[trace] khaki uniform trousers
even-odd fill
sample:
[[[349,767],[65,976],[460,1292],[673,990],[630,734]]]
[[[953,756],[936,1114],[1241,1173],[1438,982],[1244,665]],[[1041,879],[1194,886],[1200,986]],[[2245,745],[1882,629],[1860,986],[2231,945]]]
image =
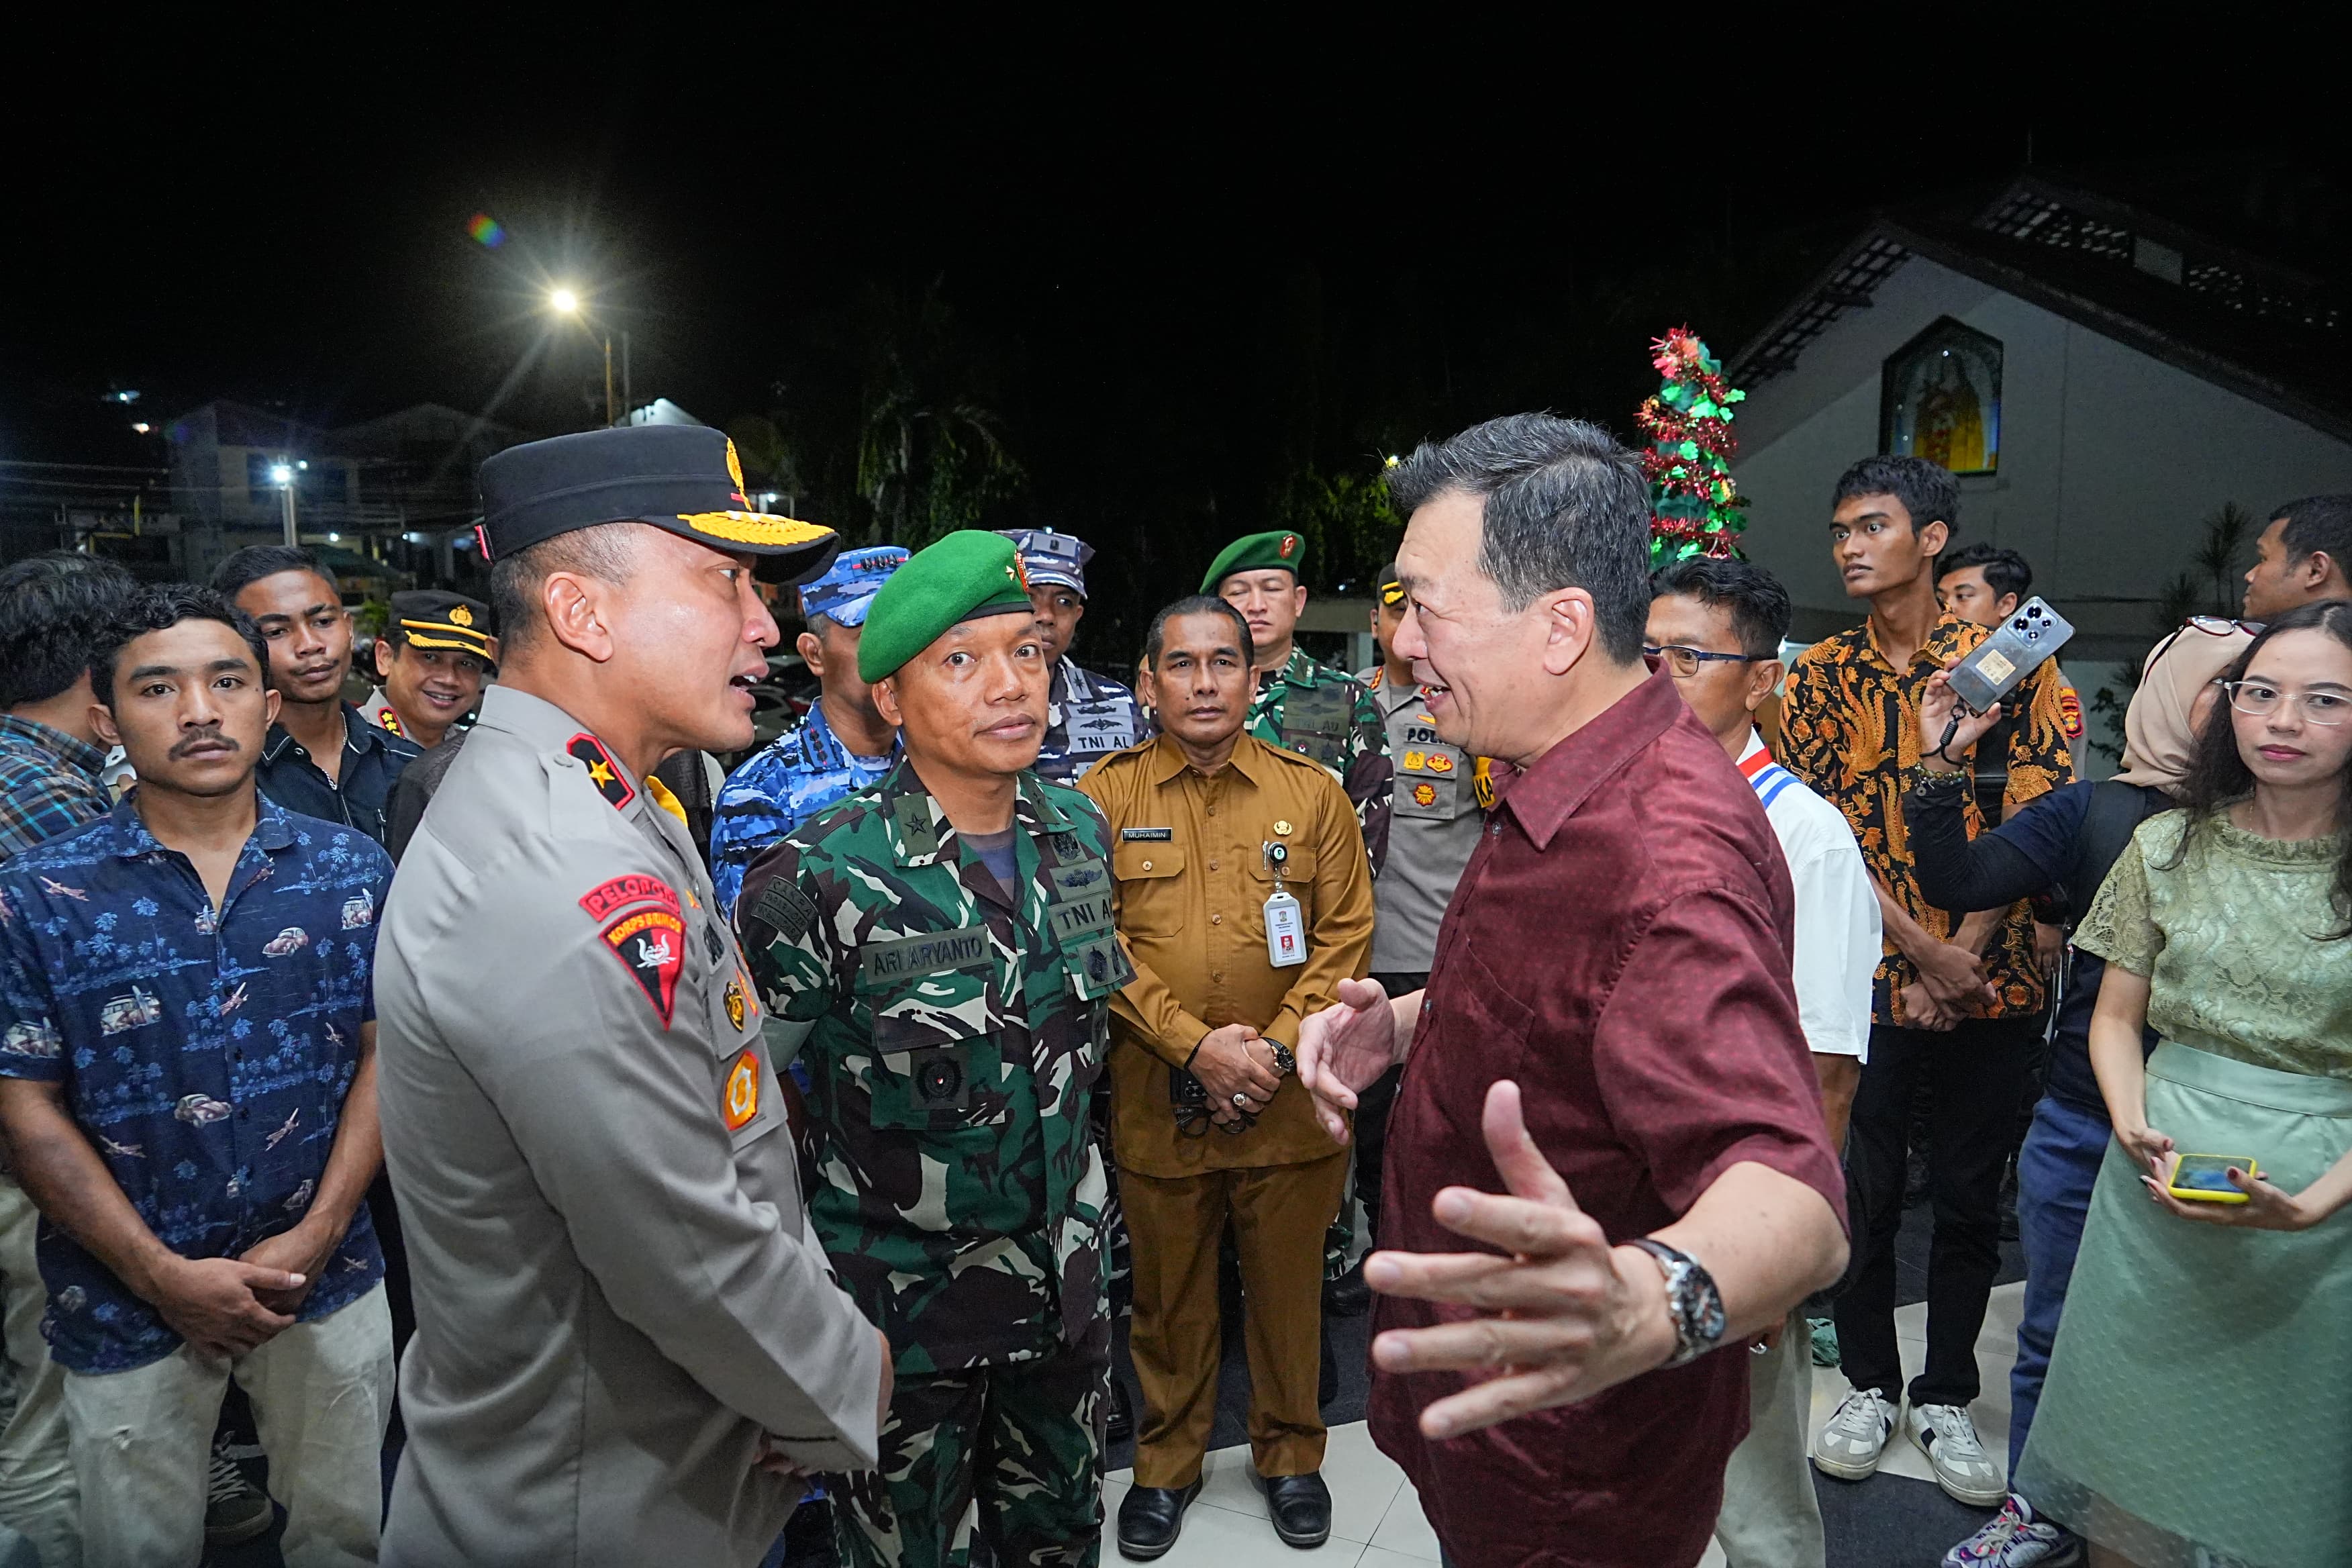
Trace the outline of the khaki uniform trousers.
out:
[[[0,1521],[20,1532],[37,1551],[44,1568],[80,1568],[79,1493],[71,1464],[63,1397],[64,1372],[52,1362],[39,1327],[47,1307],[46,1290],[37,1264],[35,1241],[40,1216],[31,1199],[13,1179],[0,1175],[0,1322],[5,1322],[5,1355],[14,1385],[15,1405],[0,1430]]]
[[[1807,1452],[1813,1375],[1809,1325],[1801,1307],[1785,1322],[1777,1346],[1762,1354],[1727,1351],[1716,1353],[1749,1353],[1750,1430],[1730,1457],[1716,1533],[1730,1568],[1822,1568],[1825,1556],[1824,1529]]]
[[[269,1491],[289,1513],[280,1550],[288,1568],[349,1568],[376,1563],[383,1505],[381,1451],[392,1407],[394,1361],[386,1292],[381,1285],[315,1321],[296,1323],[233,1362],[182,1345],[165,1358],[128,1371],[100,1374],[66,1373],[64,1396],[75,1466],[82,1483],[84,1557],[90,1568],[196,1568],[203,1555],[212,1439],[228,1380],[233,1376],[251,1399],[261,1444],[269,1458]]]
[[[1238,1250],[1252,1395],[1249,1431],[1255,1469],[1265,1478],[1304,1474],[1320,1469],[1327,1436],[1318,1404],[1323,1238],[1337,1212],[1349,1157],[1342,1151],[1303,1163],[1214,1171],[1171,1180],[1121,1171],[1119,1180],[1131,1245],[1133,1301],[1129,1348],[1144,1405],[1138,1423],[1134,1478],[1138,1486],[1181,1489],[1198,1478],[1214,1419],[1222,1345],[1217,1273],[1220,1239],[1230,1218]]]

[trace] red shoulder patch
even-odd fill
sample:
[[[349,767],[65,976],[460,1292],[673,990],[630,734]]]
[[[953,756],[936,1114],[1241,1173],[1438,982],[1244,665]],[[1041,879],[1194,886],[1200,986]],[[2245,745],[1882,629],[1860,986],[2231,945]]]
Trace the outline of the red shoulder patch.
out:
[[[376,721],[381,728],[393,734],[404,738],[404,731],[395,712],[387,706],[375,714]]]
[[[574,735],[565,745],[565,752],[587,766],[590,778],[603,795],[616,809],[624,808],[634,799],[635,793],[601,742],[592,734],[583,732]]]
[[[677,913],[662,910],[647,910],[625,915],[604,929],[602,938],[645,993],[667,1029],[673,1017],[677,983],[682,971],[685,951],[684,922]]]
[[[613,879],[590,890],[577,901],[592,919],[599,921],[622,909],[639,903],[652,903],[677,915],[680,907],[677,894],[656,878],[634,873]]]

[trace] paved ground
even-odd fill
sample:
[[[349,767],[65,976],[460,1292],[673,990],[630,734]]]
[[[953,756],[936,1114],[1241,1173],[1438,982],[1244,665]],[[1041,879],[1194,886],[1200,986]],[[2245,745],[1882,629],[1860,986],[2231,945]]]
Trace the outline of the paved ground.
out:
[[[1340,1370],[1341,1391],[1325,1412],[1334,1433],[1324,1472],[1336,1500],[1333,1540],[1320,1552],[1301,1554],[1281,1544],[1265,1520],[1263,1496],[1249,1469],[1244,1430],[1248,1381],[1237,1334],[1228,1334],[1206,1485],[1175,1550],[1160,1561],[1163,1568],[1267,1568],[1309,1561],[1333,1568],[1407,1568],[1436,1561],[1436,1543],[1401,1471],[1373,1447],[1364,1429],[1368,1317],[1331,1322],[1334,1357]],[[1942,1553],[1990,1514],[1952,1502],[1928,1479],[1924,1459],[1897,1435],[1878,1477],[1853,1485],[1815,1477],[1827,1531],[1829,1568],[1935,1568]],[[2009,1373],[2023,1270],[2019,1249],[2004,1244],[2004,1266],[1978,1350],[1985,1392],[1975,1409],[1990,1451],[2005,1452]],[[1909,1373],[1924,1350],[1924,1299],[1928,1234],[1927,1211],[1922,1204],[1908,1210],[1898,1245],[1901,1333]],[[805,1508],[770,1560],[770,1568],[830,1568],[833,1560],[820,1509]],[[262,1540],[207,1557],[211,1568],[282,1568],[275,1529]],[[1107,1519],[1126,1489],[1132,1449],[1122,1443],[1108,1456]],[[1848,1387],[1841,1374],[1826,1368],[1816,1373],[1815,1415],[1822,1418]],[[1117,1372],[1134,1394],[1121,1329]],[[1102,1561],[1108,1567],[1124,1563],[1107,1540]],[[1718,1568],[1721,1555],[1712,1551],[1702,1568]],[[397,1456],[387,1453],[387,1478]]]

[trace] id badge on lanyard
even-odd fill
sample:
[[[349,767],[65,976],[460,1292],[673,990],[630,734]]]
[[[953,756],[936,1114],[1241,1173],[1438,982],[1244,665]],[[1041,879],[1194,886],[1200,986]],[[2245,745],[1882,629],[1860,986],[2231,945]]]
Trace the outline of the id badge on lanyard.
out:
[[[1282,885],[1282,873],[1287,858],[1287,847],[1277,842],[1265,845],[1264,853],[1276,879],[1276,890],[1263,905],[1269,963],[1276,968],[1304,964],[1307,954],[1300,904]]]

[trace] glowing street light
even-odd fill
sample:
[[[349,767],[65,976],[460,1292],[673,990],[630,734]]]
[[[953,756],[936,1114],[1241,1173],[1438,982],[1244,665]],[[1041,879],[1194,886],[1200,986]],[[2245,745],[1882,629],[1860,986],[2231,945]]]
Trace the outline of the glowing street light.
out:
[[[280,458],[269,468],[268,476],[271,483],[281,489],[283,542],[290,547],[299,545],[295,490],[296,466],[288,459]]]
[[[581,320],[601,337],[604,361],[606,426],[610,427],[619,423],[619,406],[630,401],[630,389],[628,385],[629,338],[625,330],[621,333],[622,352],[622,395],[619,403],[615,403],[613,355],[613,338],[610,329],[600,327],[585,314],[583,300],[578,291],[568,286],[555,286],[549,290],[546,302],[551,311],[564,317]]]

